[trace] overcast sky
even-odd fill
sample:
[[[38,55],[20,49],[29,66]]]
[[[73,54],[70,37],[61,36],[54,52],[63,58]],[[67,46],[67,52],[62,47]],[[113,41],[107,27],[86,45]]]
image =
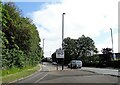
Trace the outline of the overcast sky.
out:
[[[44,41],[45,47],[44,49],[45,53],[45,57],[46,57],[50,56],[54,51],[60,47],[61,47],[62,37],[62,14],[63,12],[66,13],[64,17],[65,17],[64,28],[65,29],[64,34],[64,38],[69,37],[75,39],[77,39],[83,35],[90,37],[94,40],[95,44],[101,54],[101,48],[111,48],[112,46],[111,39],[110,28],[112,28],[113,32],[113,34],[114,52],[118,52],[118,1],[120,0],[57,0],[55,3],[55,0],[51,2],[49,1],[42,2],[44,1],[32,2],[17,2],[16,5],[23,11],[23,15],[28,17],[32,19],[34,23],[37,27],[41,40],[41,48],[43,45],[43,38],[45,39],[45,43]]]

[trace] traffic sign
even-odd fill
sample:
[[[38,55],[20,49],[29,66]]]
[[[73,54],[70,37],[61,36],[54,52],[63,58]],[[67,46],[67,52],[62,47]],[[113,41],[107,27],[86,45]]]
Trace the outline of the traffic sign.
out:
[[[57,49],[56,52],[56,58],[64,58],[64,50],[60,48],[61,49]]]

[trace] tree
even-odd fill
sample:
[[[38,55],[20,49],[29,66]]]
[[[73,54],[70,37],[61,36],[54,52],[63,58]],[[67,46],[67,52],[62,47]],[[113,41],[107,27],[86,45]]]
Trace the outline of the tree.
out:
[[[82,36],[78,38],[77,42],[77,46],[78,56],[79,58],[80,56],[83,61],[87,61],[88,63],[89,59],[88,61],[88,56],[92,56],[93,54],[98,52],[97,49],[96,47],[95,49],[94,41],[89,37],[85,37],[83,34]]]
[[[18,46],[16,44],[15,41],[15,34],[17,29],[18,23],[17,23],[20,17],[20,16],[19,12],[14,4],[15,3],[9,2],[8,3],[4,3],[2,6],[2,30],[5,34],[5,36],[7,39],[9,43],[9,44],[5,46],[9,49],[12,49]]]
[[[112,53],[112,49],[110,48],[104,48],[101,50],[103,54],[111,54]]]
[[[97,49],[98,48],[95,48],[94,42],[90,37],[86,37],[83,35],[77,39],[73,39],[69,38],[69,37],[64,39],[63,42],[63,48],[65,52],[65,62],[67,62],[67,64],[70,60],[75,59],[81,59],[83,62],[86,61],[84,62],[88,61],[89,61],[89,60],[88,56],[92,56],[93,54],[98,52]]]
[[[108,62],[112,60],[111,59],[112,49],[110,48],[104,48],[101,50],[103,54],[102,59],[102,61]]]
[[[3,67],[6,68],[11,68],[15,66],[20,67],[22,67],[26,65],[34,65],[38,64],[42,56],[42,50],[40,46],[40,42],[41,42],[37,28],[32,22],[30,19],[22,16],[20,10],[19,12],[19,8],[17,8],[13,2],[8,2],[4,3],[0,3],[0,4],[2,7],[2,9],[0,9],[1,12],[0,17],[3,19],[0,19],[0,22],[2,29],[0,29],[0,35],[2,35],[2,45],[0,45],[2,48],[2,57]]]
[[[51,57],[52,57],[52,62],[56,62],[57,61],[56,58],[56,52],[54,52]]]
[[[76,44],[76,39],[72,39],[69,37],[68,37],[64,39],[63,42],[63,48],[65,52],[65,60],[64,58],[65,63],[69,63],[72,59],[75,59],[77,55]]]

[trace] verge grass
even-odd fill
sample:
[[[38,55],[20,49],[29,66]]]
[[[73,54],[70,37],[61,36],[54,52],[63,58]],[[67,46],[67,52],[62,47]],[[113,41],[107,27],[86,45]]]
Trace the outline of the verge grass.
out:
[[[2,83],[8,83],[19,79],[22,78],[26,77],[32,74],[40,69],[40,65],[35,66],[33,67],[34,66],[29,66],[21,69],[19,68],[14,68],[6,70],[3,70],[2,73]]]

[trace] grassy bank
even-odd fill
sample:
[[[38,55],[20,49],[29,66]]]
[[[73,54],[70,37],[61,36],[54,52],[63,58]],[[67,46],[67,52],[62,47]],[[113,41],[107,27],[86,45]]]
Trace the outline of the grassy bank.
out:
[[[28,76],[37,71],[40,69],[40,65],[35,66],[33,67],[34,66],[30,66],[23,68],[19,69],[21,68],[15,68],[4,70],[2,72],[2,83],[8,83],[12,81],[14,81],[21,78]]]

